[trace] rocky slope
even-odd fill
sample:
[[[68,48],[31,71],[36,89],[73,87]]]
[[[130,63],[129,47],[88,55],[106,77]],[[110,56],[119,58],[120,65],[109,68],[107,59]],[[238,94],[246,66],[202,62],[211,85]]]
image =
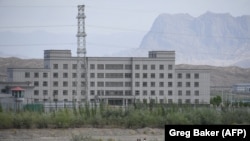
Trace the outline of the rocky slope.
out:
[[[235,65],[243,67],[250,67],[250,16],[247,15],[238,17],[234,17],[229,14],[221,14],[208,12],[198,17],[193,17],[187,14],[177,14],[173,15],[167,14],[162,14],[157,17],[152,26],[150,30],[144,37],[139,48],[139,52],[151,50],[172,50],[176,51],[176,58],[177,63],[198,64],[202,64],[222,66]]]

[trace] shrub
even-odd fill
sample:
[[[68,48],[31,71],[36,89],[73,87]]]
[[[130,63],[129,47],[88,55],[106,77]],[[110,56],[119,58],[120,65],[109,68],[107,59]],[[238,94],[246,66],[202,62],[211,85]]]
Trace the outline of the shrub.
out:
[[[7,113],[3,112],[1,113],[0,111],[0,129],[4,129],[11,128],[13,127],[12,123],[13,121],[11,113]]]

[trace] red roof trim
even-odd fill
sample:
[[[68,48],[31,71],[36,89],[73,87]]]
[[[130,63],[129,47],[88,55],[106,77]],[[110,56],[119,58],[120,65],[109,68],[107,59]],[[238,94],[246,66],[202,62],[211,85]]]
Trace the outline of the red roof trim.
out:
[[[23,91],[24,89],[20,87],[15,87],[10,90],[12,91]]]

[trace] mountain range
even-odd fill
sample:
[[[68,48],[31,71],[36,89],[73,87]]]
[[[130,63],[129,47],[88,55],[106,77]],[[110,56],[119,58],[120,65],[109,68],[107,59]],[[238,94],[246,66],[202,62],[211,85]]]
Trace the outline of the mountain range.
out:
[[[197,17],[193,17],[187,14],[162,14],[157,17],[148,33],[143,38],[139,48],[131,50],[126,51],[126,53],[123,52],[124,56],[140,56],[140,54],[145,54],[150,50],[174,50],[176,53],[176,64],[183,64],[207,65],[226,66],[231,66],[250,67],[250,16],[246,15],[235,17],[227,13],[224,14],[218,13],[207,12]]]

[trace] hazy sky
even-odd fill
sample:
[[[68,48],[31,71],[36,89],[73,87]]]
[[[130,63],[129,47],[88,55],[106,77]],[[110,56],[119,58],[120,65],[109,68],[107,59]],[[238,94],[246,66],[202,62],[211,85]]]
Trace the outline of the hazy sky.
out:
[[[186,13],[192,16],[197,17],[208,11],[216,13],[229,13],[233,16],[250,15],[250,0],[0,0],[0,56],[12,56],[34,58],[43,58],[43,50],[48,49],[71,49],[74,56],[77,48],[75,35],[77,30],[77,21],[76,17],[77,13],[77,5],[82,4],[86,5],[85,12],[86,16],[87,48],[87,52],[88,56],[101,56],[106,55],[129,48],[138,48],[143,37],[150,28],[158,15],[164,13],[174,14],[179,13]]]

